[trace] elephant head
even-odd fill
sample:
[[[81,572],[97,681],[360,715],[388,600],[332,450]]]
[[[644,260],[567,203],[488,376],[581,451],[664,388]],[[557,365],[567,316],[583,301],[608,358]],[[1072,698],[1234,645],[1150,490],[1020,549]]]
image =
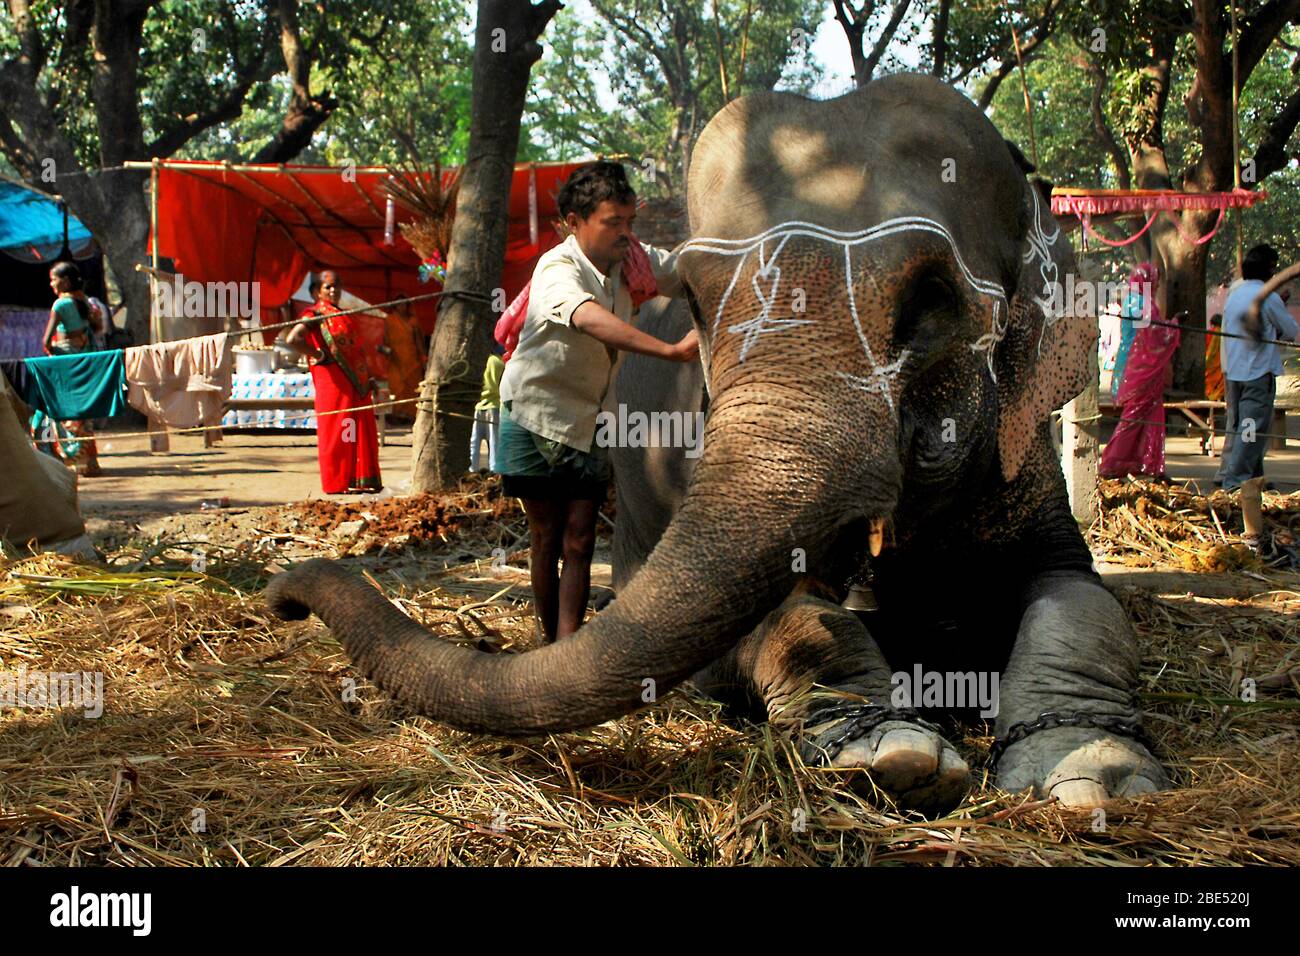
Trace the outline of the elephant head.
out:
[[[327,562],[309,562],[272,581],[269,601],[285,617],[316,611],[345,644],[361,669],[384,689],[427,716],[469,730],[520,736],[590,726],[637,708],[726,652],[796,587],[802,566],[815,570],[861,544],[870,528],[890,519],[908,496],[935,500],[969,480],[1013,481],[1049,414],[1083,388],[1096,330],[1086,319],[1052,321],[1041,302],[1072,261],[1045,203],[989,120],[961,94],[931,78],[899,74],[828,102],[773,92],[733,101],[708,123],[694,151],[687,188],[692,237],[679,258],[703,344],[711,402],[702,452],[681,508],[642,569],[610,606],[569,640],[518,655],[485,654],[432,639],[375,591]]]

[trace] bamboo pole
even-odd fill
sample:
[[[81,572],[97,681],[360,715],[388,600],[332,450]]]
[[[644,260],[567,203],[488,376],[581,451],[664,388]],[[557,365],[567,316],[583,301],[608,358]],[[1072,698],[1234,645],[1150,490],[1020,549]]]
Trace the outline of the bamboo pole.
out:
[[[156,285],[159,268],[159,238],[158,197],[160,160],[155,158],[149,163],[151,180],[150,198],[151,234],[151,268],[149,276],[150,300],[150,329],[151,343],[162,342],[162,318],[159,307]],[[152,433],[150,437],[150,453],[165,453],[169,451],[169,439],[164,424],[151,415],[147,419],[147,430]]]
[[[1013,21],[1010,28],[1017,60],[1018,72],[1021,83],[1023,96],[1025,104],[1029,129],[1032,157],[1035,167],[1041,167],[1037,146],[1035,126],[1032,102],[1027,83],[1021,47]]]
[[[261,165],[251,164],[239,164],[216,161],[169,161],[156,159],[151,161],[127,161],[122,164],[124,169],[150,170],[156,162],[161,168],[242,172],[249,173],[277,173],[289,171],[296,175],[339,175],[343,167],[287,166],[280,164]],[[571,165],[571,161],[560,162],[516,163],[513,167],[515,171],[525,170],[532,164],[541,169]],[[356,166],[357,173],[390,174],[393,170],[387,166]],[[603,158],[621,157],[626,159],[627,154],[611,154]]]
[[[1234,190],[1241,188],[1240,169],[1239,95],[1239,44],[1236,0],[1229,0],[1232,35],[1232,122]],[[1236,230],[1236,251],[1237,273],[1240,277],[1243,262],[1243,241],[1242,218],[1240,208],[1234,208],[1234,215]]]

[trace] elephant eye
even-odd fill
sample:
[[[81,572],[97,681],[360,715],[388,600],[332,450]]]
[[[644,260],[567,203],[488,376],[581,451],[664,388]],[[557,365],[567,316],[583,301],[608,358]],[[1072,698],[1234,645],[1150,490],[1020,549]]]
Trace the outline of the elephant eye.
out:
[[[960,297],[949,280],[936,271],[927,271],[917,276],[907,287],[900,297],[893,338],[896,353],[904,348],[916,348],[937,337],[953,327],[960,311]]]

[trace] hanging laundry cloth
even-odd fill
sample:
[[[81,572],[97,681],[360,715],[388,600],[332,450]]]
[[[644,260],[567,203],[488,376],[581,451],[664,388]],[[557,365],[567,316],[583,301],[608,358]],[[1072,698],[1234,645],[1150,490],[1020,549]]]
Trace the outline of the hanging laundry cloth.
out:
[[[172,428],[189,428],[198,426],[219,427],[223,412],[223,403],[230,394],[232,378],[232,356],[227,333],[217,334],[126,349],[124,358],[125,376],[128,387],[127,399],[132,407]]]
[[[25,403],[31,405],[30,397],[33,386],[33,380],[22,358],[11,360],[0,360],[0,371],[5,377],[12,392]]]
[[[103,418],[114,416],[125,410],[124,393],[125,389],[123,355],[120,350],[29,358],[23,360],[32,381],[27,402],[32,408],[60,421]]]

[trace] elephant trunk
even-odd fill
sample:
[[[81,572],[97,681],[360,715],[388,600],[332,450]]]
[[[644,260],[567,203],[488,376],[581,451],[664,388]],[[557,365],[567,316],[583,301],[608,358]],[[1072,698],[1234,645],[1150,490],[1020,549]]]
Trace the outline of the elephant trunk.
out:
[[[342,642],[360,670],[385,691],[423,715],[461,729],[503,735],[531,735],[592,726],[639,708],[720,656],[790,593],[803,567],[814,567],[848,514],[837,513],[835,502],[854,499],[845,493],[845,479],[860,455],[848,428],[808,441],[807,419],[776,407],[786,403],[807,413],[806,396],[769,393],[759,402],[737,399],[713,407],[705,433],[705,450],[683,505],[643,569],[609,607],[567,640],[522,654],[489,654],[439,641],[396,609],[380,592],[327,560],[310,561],[271,580],[268,601],[280,616],[301,618],[313,610]],[[803,549],[807,563],[801,564],[794,549]]]

